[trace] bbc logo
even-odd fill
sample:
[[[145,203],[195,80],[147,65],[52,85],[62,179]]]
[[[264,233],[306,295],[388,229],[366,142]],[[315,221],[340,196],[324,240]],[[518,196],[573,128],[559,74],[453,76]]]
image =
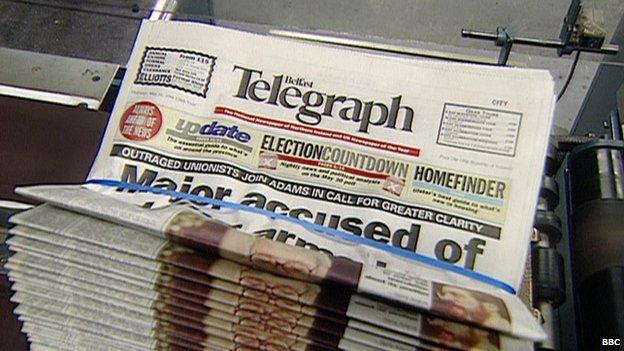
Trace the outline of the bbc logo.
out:
[[[618,346],[622,345],[621,341],[622,340],[618,338],[616,339],[609,339],[603,338],[602,341],[602,345],[605,346]]]

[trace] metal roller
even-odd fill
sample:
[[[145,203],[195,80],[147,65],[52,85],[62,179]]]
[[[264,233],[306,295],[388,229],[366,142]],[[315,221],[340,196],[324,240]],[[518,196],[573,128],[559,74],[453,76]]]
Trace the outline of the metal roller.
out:
[[[562,226],[561,221],[558,216],[556,216],[554,212],[550,211],[541,210],[537,210],[534,221],[534,228],[548,236],[550,242],[554,244],[559,242],[562,236]]]
[[[554,249],[546,247],[535,246],[532,251],[533,293],[537,301],[545,301],[550,302],[553,307],[559,307],[565,298],[564,266],[563,261],[563,257]]]
[[[547,205],[547,209],[551,210],[557,207],[559,203],[559,194],[558,185],[554,178],[549,176],[543,176],[542,183],[540,190],[539,196],[545,200]]]
[[[543,173],[547,176],[552,177],[557,171],[558,166],[557,157],[556,151],[553,145],[549,143],[545,160],[544,168],[544,172]]]
[[[603,338],[613,338],[624,335],[624,163],[624,142],[617,140],[598,140],[577,147],[570,153],[567,166],[567,186],[570,192],[569,214],[574,283],[580,315],[578,319],[581,332],[583,349],[599,349]]]

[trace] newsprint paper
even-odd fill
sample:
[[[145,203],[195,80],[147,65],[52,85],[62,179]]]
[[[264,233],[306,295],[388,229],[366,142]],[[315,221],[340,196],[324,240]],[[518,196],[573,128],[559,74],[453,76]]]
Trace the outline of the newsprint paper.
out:
[[[342,323],[352,319],[373,324],[373,329],[361,327],[374,334],[374,328],[381,327],[438,343],[443,343],[438,333],[428,337],[414,318],[419,319],[419,311],[453,321],[454,326],[464,323],[529,340],[542,340],[544,335],[536,320],[516,296],[459,274],[417,262],[399,258],[372,247],[362,251],[361,246],[336,240],[321,233],[309,232],[309,236],[317,236],[345,255],[331,256],[325,253],[277,242],[265,237],[251,235],[215,219],[208,213],[185,204],[176,204],[157,209],[139,207],[82,186],[35,186],[17,189],[19,194],[48,203],[30,211],[12,217],[12,223],[19,225],[10,232],[17,237],[10,240],[11,248],[19,254],[11,258],[11,267],[25,265],[35,269],[48,270],[60,264],[64,267],[52,271],[80,270],[70,275],[99,285],[98,278],[86,278],[95,272],[110,279],[123,280],[125,283],[104,283],[105,286],[124,286],[127,290],[139,280],[147,291],[163,291],[151,285],[177,290],[185,286],[184,293],[215,297],[200,285],[225,290],[230,294],[246,296],[246,291],[257,290],[264,294],[268,292],[284,302],[276,305],[318,319]],[[161,280],[163,274],[202,284],[173,284],[170,279]],[[512,339],[505,338],[496,343],[503,349],[514,349]],[[303,327],[327,331],[338,329],[304,322]],[[404,308],[395,309],[380,300],[401,304]],[[94,255],[117,262],[98,262]],[[41,245],[27,242],[31,240],[42,241]],[[301,227],[295,232],[303,233],[308,229]],[[139,261],[127,255],[143,257]],[[261,215],[247,214],[253,219]],[[54,262],[40,255],[51,256]],[[358,257],[353,261],[344,256]],[[314,339],[306,332],[303,337]],[[224,301],[237,300],[231,296]],[[133,273],[129,266],[137,266]]]
[[[546,71],[481,66],[397,58],[314,45],[193,23],[146,21],[141,26],[113,113],[89,179],[106,179],[154,187],[236,203],[281,214],[479,272],[503,282],[517,290],[522,278],[554,104],[552,79]],[[274,234],[275,241],[333,251],[313,237]],[[237,220],[242,229],[253,234],[260,229],[243,216]],[[277,234],[284,228],[273,228]]]
[[[166,242],[162,238],[45,205],[14,218],[21,224],[12,229],[11,249],[17,253],[9,261],[15,294],[12,301],[64,316],[72,311],[74,318],[88,318],[137,334],[160,337],[150,331],[163,326],[162,322],[190,329],[235,339],[228,331],[234,331],[235,335],[252,335],[248,340],[238,339],[246,345],[260,340],[279,345],[290,343],[287,349],[298,349],[295,345],[309,350],[311,346],[363,350],[359,348],[343,347],[344,342],[357,342],[390,350],[413,350],[414,346],[438,349],[434,344],[465,350],[526,350],[529,344],[491,331],[427,315],[354,294],[350,296],[326,285],[316,289],[311,285],[274,276]],[[75,307],[95,312],[73,313]],[[288,246],[281,252],[297,249]],[[27,319],[29,315],[21,314],[21,319]]]

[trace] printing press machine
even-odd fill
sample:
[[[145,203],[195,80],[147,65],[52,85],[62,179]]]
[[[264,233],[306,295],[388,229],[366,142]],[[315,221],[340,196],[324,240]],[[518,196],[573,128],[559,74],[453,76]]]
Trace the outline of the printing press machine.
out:
[[[421,0],[409,5],[399,1],[362,1],[357,4],[318,2],[317,6],[289,1],[125,1],[105,0],[79,2],[43,0],[29,1],[0,0],[0,201],[0,244],[6,239],[7,217],[28,207],[27,202],[13,192],[15,185],[49,183],[83,183],[95,156],[124,73],[135,34],[142,19],[196,21],[295,39],[411,57],[416,60],[430,59],[550,69],[560,94],[552,134],[552,147],[545,162],[543,185],[534,224],[535,228],[523,295],[547,331],[549,339],[535,348],[542,350],[582,350],[608,339],[605,349],[624,343],[624,169],[624,144],[620,117],[624,118],[624,53],[617,48],[624,44],[624,5],[619,1],[590,2],[570,1],[533,2],[522,9],[512,1],[500,1],[497,8],[483,1],[459,6],[449,0],[433,5]],[[0,350],[27,350],[27,342],[12,311],[9,281],[0,267]],[[557,40],[543,40],[545,27],[559,32]],[[4,244],[0,248],[0,265],[10,255]],[[604,7],[604,19],[588,8],[592,6]],[[567,13],[563,23],[556,17]],[[530,14],[538,17],[531,23]]]

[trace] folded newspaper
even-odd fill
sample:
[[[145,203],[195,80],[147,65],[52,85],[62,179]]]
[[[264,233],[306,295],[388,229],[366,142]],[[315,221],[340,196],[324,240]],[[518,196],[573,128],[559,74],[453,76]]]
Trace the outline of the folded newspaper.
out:
[[[145,21],[141,26],[116,104],[86,186],[39,186],[18,189],[19,193],[48,204],[14,217],[11,248],[15,253],[9,263],[20,317],[34,347],[93,349],[95,341],[103,349],[156,349],[379,350],[443,349],[508,350],[531,349],[531,341],[543,340],[544,333],[532,315],[514,294],[522,279],[554,103],[552,78],[544,71],[410,60],[312,45],[199,24]]]
[[[188,205],[171,205],[158,210],[140,208],[79,186],[40,186],[19,189],[20,193],[49,203],[11,218],[16,225],[11,231],[10,248],[16,252],[8,264],[16,293],[12,300],[20,303],[19,313],[28,326],[40,326],[43,316],[55,321],[62,317],[61,329],[84,328],[86,333],[109,328],[105,336],[142,347],[153,348],[163,341],[185,347],[176,337],[203,349],[209,346],[228,348],[234,345],[292,350],[321,350],[341,348],[346,350],[387,349],[443,349],[449,347],[465,350],[529,350],[532,345],[509,334],[537,340],[542,336],[533,318],[514,296],[506,293],[496,294],[435,282],[424,285],[406,272],[400,284],[412,283],[413,299],[399,299],[402,304],[395,304],[397,298],[381,291],[359,291],[367,277],[344,268],[363,264],[245,234],[214,219]],[[428,304],[414,304],[416,295]],[[132,224],[135,230],[117,223]],[[271,250],[265,252],[264,245],[270,245]],[[426,276],[427,267],[420,267]]]

